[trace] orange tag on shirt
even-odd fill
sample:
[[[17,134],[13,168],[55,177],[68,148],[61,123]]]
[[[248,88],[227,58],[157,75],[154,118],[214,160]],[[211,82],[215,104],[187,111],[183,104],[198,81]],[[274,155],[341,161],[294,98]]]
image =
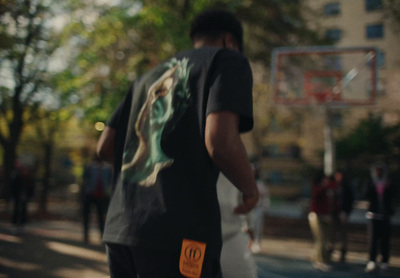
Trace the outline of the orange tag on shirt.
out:
[[[179,265],[180,270],[181,274],[186,277],[193,278],[199,278],[201,275],[202,269],[205,253],[206,247],[206,243],[185,239],[183,239]]]

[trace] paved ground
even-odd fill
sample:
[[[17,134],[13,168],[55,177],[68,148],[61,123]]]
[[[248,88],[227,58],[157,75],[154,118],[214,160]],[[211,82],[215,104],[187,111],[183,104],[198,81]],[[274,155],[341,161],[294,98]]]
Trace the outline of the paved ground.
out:
[[[32,215],[30,223],[22,230],[16,231],[8,222],[8,215],[9,211],[0,205],[0,278],[23,278],[27,277],[38,278],[99,278],[108,277],[106,258],[99,234],[94,228],[91,232],[91,245],[85,245],[82,241],[82,230],[76,205],[69,202],[57,202],[49,207],[58,212],[44,217],[40,215]],[[393,231],[391,268],[384,273],[365,274],[363,270],[367,259],[366,251],[366,237],[365,226],[360,224],[351,225],[350,242],[350,251],[348,255],[348,263],[344,265],[337,263],[333,271],[329,273],[322,273],[315,270],[310,263],[313,245],[310,231],[305,220],[273,216],[266,219],[265,237],[262,243],[262,252],[256,256],[259,273],[259,278],[324,277],[357,277],[376,277],[389,278],[400,277],[400,226],[395,226]]]

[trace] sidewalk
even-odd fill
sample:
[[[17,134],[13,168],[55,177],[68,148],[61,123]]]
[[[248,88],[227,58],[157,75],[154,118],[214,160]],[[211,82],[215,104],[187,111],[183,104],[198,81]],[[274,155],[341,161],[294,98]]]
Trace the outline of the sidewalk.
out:
[[[32,221],[21,230],[17,231],[8,223],[0,222],[0,278],[23,278],[27,277],[38,278],[74,278],[102,278],[109,277],[104,247],[100,243],[99,235],[92,231],[93,244],[89,245],[82,244],[82,232],[79,223],[71,221]]]
[[[49,210],[52,214],[50,220],[34,216],[28,225],[21,231],[14,230],[5,216],[8,212],[0,205],[0,250],[0,278],[75,278],[101,278],[108,277],[108,271],[105,252],[100,240],[100,236],[94,222],[90,233],[91,245],[85,245],[82,240],[82,228],[79,219],[79,207],[76,202],[68,201],[62,202],[49,202]],[[346,278],[365,277],[364,269],[367,258],[366,249],[366,232],[364,224],[353,223],[351,228],[348,264],[344,265],[335,265],[334,271],[327,273],[317,272],[311,265],[310,260],[313,248],[313,242],[307,221],[303,218],[292,218],[280,216],[275,214],[266,218],[265,236],[262,242],[262,251],[255,256],[259,272],[259,278],[278,278],[305,277],[309,278],[324,277],[342,277]],[[366,277],[392,278],[400,276],[400,226],[395,226],[392,241],[392,254],[389,271],[370,275]],[[338,258],[336,253],[333,258]]]

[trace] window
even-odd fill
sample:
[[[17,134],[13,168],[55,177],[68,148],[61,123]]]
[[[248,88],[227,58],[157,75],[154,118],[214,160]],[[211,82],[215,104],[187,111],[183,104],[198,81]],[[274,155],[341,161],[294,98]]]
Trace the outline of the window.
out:
[[[264,156],[269,157],[279,157],[280,155],[280,151],[279,146],[278,146],[274,144],[270,144],[268,145],[263,147],[263,148],[262,152]]]
[[[365,0],[365,7],[366,11],[372,11],[381,10],[383,9],[383,5],[382,0]]]
[[[382,67],[386,64],[385,53],[381,51],[378,51],[377,56],[377,65],[378,67]]]
[[[343,127],[343,117],[341,113],[339,112],[335,112],[331,114],[331,122],[334,127]]]
[[[324,11],[323,11],[325,16],[331,16],[340,14],[340,7],[339,3],[329,3],[324,6]]]
[[[384,80],[381,80],[381,79],[377,81],[376,88],[377,86],[376,90],[376,94],[379,95],[385,95],[386,91],[386,88]]]
[[[271,113],[270,118],[269,128],[271,132],[275,132],[277,133],[281,131],[281,129],[278,121],[275,115]]]
[[[268,179],[270,184],[278,184],[282,183],[282,172],[277,170],[273,170],[271,171],[270,171],[268,175]]]
[[[328,29],[327,31],[326,29],[325,36],[326,38],[336,42],[337,40],[338,42],[341,38],[342,32],[340,29]]]
[[[383,38],[384,35],[384,31],[383,24],[373,24],[371,25],[367,25],[366,30],[366,35],[367,39],[370,39]]]
[[[386,62],[385,59],[385,54],[382,50],[378,50],[377,52],[376,59],[376,66],[379,68],[384,67]],[[372,65],[371,60],[370,62],[369,60],[367,64],[370,68]]]

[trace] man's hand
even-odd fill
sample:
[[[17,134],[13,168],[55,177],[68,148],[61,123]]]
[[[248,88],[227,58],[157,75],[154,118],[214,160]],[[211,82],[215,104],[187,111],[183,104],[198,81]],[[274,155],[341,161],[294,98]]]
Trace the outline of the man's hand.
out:
[[[242,203],[240,204],[234,208],[234,214],[246,214],[248,213],[255,207],[259,200],[259,196],[258,192],[254,192],[256,193],[249,196],[244,194],[242,196]]]

